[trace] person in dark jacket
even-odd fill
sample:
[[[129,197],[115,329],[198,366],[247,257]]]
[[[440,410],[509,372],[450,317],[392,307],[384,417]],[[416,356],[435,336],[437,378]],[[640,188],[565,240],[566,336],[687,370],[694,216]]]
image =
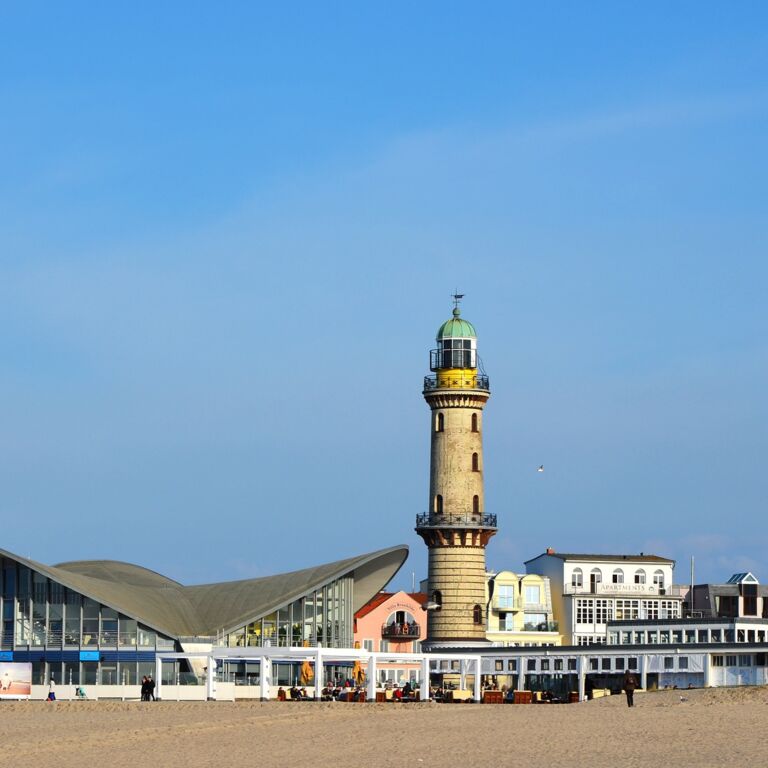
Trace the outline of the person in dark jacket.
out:
[[[634,703],[633,698],[635,689],[639,687],[636,675],[629,670],[627,670],[624,675],[622,686],[626,694],[628,707],[633,707]]]

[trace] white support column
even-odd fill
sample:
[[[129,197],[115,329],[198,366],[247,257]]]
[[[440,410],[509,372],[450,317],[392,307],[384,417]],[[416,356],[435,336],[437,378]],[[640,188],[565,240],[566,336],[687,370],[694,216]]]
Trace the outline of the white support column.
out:
[[[156,671],[155,678],[155,699],[162,699],[162,659],[156,655],[155,664]]]
[[[366,673],[367,679],[367,698],[369,702],[375,702],[376,698],[377,678],[377,667],[376,658],[372,652],[368,660]]]
[[[703,661],[704,683],[704,687],[711,687],[711,661],[712,655],[709,653],[705,653],[704,656]]]
[[[525,659],[522,657],[517,657],[517,666],[518,674],[517,691],[525,691],[525,672],[524,663]]]
[[[206,696],[208,700],[215,700],[216,696],[215,682],[216,660],[210,655],[207,660],[206,691]]]
[[[481,665],[482,661],[480,657],[477,657],[474,661],[475,674],[474,683],[474,699],[476,703],[480,703],[482,695],[481,692]]]
[[[643,690],[647,690],[647,669],[648,665],[647,660],[647,656],[644,654],[639,656],[638,661],[640,668],[641,687]]]
[[[272,675],[271,664],[271,660],[264,656],[259,657],[260,665],[260,697],[262,701],[269,701],[271,694],[271,681]]]
[[[586,696],[585,675],[585,663],[586,659],[584,655],[579,655],[577,658],[578,693],[579,698],[579,702],[583,702]]]
[[[465,691],[466,687],[466,680],[467,664],[466,660],[462,659],[460,661],[460,689]]]
[[[423,655],[421,663],[421,678],[420,701],[426,701],[430,699],[430,660],[428,655]]]
[[[324,686],[324,673],[322,657],[322,646],[318,645],[315,649],[315,674],[314,678],[315,684],[315,695],[316,701],[320,699],[322,689]]]

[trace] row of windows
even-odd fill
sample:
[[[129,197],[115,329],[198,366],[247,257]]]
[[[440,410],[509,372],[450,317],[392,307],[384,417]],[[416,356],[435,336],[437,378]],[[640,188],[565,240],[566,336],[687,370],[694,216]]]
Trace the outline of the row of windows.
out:
[[[444,414],[442,412],[438,412],[435,417],[435,432],[444,432],[445,424]],[[471,431],[475,433],[479,432],[479,422],[477,413],[471,413]]]
[[[582,587],[584,583],[584,573],[582,569],[577,567],[572,571],[571,578],[571,585],[574,587]],[[617,584],[621,584],[625,583],[625,574],[622,568],[616,568],[611,575],[611,583]],[[664,588],[665,584],[665,578],[663,570],[658,569],[653,572],[653,584],[660,588]],[[596,567],[590,571],[590,584],[592,585],[603,582],[603,575],[601,569]],[[646,584],[646,571],[643,569],[638,569],[634,572],[633,579],[633,584]]]
[[[613,631],[609,633],[609,643],[614,644],[639,644],[728,643],[738,642],[749,643],[762,643],[768,641],[768,630],[707,628],[701,629],[666,629],[654,628],[652,629]]]
[[[722,655],[716,654],[712,656],[712,666],[717,667],[727,666],[732,667],[768,666],[768,654],[764,653],[759,653],[755,654],[734,654]]]
[[[645,600],[631,599],[576,598],[576,624],[604,624],[610,621],[619,621],[643,619],[661,619],[680,618],[680,602],[673,600],[661,600],[649,599]]]

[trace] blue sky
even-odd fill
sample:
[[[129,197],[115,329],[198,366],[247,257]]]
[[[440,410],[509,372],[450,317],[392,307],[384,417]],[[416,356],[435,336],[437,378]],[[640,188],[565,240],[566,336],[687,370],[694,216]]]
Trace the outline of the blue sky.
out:
[[[500,531],[487,550],[490,567],[515,569],[550,545],[561,551],[656,552],[679,560],[678,580],[687,580],[689,556],[696,556],[697,580],[721,580],[744,568],[766,581],[767,330],[768,14],[762,3],[502,3],[338,4],[170,3],[159,4],[5,3],[0,11],[0,500],[4,548],[46,562],[101,557],[135,561],[189,583],[275,573],[403,542],[412,548],[396,587],[426,575],[425,549],[411,529],[428,502],[429,415],[419,391],[437,326],[449,316],[453,289],[465,292],[464,315],[475,324],[493,393],[485,418],[486,507],[499,515]]]

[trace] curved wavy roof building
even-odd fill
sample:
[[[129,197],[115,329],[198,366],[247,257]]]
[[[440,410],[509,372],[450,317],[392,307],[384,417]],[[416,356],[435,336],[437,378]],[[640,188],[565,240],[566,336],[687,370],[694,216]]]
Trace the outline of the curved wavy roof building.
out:
[[[153,670],[156,650],[183,650],[185,645],[204,643],[234,646],[282,645],[287,646],[323,644],[332,647],[352,647],[354,614],[393,578],[408,556],[407,546],[395,546],[362,555],[274,576],[202,585],[187,586],[154,571],[129,563],[103,560],[66,562],[51,567],[0,549],[0,660],[33,662],[33,682],[42,683],[52,679],[70,684],[133,683]]]

